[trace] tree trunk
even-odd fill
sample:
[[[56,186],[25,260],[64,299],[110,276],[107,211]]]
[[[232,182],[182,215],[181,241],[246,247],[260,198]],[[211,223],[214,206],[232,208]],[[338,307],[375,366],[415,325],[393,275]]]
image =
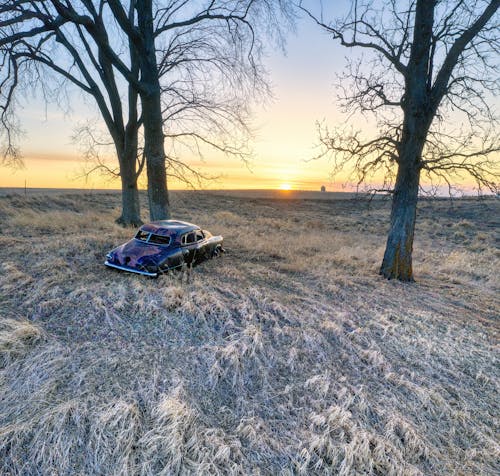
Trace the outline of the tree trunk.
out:
[[[429,64],[434,16],[435,0],[418,0],[416,5],[415,24],[410,56],[405,77],[405,96],[403,102],[404,118],[401,139],[398,148],[398,167],[391,211],[390,228],[380,274],[389,280],[394,278],[404,281],[413,281],[412,256],[420,173],[422,162],[422,153],[432,119],[429,106],[430,100]]]
[[[167,184],[162,112],[161,105],[161,92],[156,54],[154,28],[152,10],[152,0],[138,0],[136,7],[139,29],[143,40],[142,51],[138,58],[140,66],[142,90],[140,94],[141,98],[144,133],[144,143],[148,182],[148,194],[150,217],[152,221],[170,218],[169,201]]]
[[[156,220],[169,219],[170,215],[168,191],[167,185],[163,130],[159,88],[158,94],[148,95],[141,95],[142,108],[144,121],[144,132],[146,164],[148,181],[148,196],[150,216],[152,221]]]
[[[403,164],[399,166],[396,181],[392,205],[390,224],[390,230],[388,236],[384,257],[379,273],[388,279],[398,279],[402,281],[413,281],[412,255],[418,195],[420,170],[418,165],[408,166]]]
[[[131,226],[136,227],[141,225],[139,193],[137,183],[136,162],[137,146],[134,151],[132,148],[123,153],[119,160],[120,164],[120,174],[122,190],[122,211],[121,216],[115,221],[124,226]]]

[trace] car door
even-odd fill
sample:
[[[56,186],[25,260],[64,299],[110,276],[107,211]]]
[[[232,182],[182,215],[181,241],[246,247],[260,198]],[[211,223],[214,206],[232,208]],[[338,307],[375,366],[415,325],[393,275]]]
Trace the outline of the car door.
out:
[[[197,229],[199,230],[195,230],[195,238],[197,247],[194,259],[196,263],[198,263],[206,259],[208,250],[207,251],[206,240],[204,233],[201,229]]]
[[[187,264],[190,265],[198,263],[206,258],[206,254],[207,250],[205,245],[206,241],[203,231],[198,229],[185,234],[181,239],[181,245],[183,248],[184,259]]]

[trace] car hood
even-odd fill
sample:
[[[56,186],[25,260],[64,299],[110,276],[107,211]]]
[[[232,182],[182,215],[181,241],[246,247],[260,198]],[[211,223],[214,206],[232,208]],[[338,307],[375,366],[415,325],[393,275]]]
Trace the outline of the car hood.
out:
[[[110,254],[114,263],[134,268],[146,266],[157,265],[161,259],[168,255],[170,248],[165,246],[144,243],[136,239],[132,239],[126,243],[114,249]]]

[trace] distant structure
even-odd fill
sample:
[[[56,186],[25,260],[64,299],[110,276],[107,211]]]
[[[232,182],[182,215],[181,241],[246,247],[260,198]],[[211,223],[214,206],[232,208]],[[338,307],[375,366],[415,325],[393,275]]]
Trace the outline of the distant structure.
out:
[[[322,191],[320,192],[326,192],[326,187],[323,185],[322,185],[320,190]]]

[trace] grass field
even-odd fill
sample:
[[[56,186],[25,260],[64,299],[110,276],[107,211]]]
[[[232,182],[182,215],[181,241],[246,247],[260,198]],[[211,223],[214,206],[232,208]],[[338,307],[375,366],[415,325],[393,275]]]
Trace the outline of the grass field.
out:
[[[142,475],[201,474],[371,474],[378,475],[455,474],[460,475],[499,474],[500,449],[498,437],[499,399],[499,200],[422,201],[419,208],[414,258],[416,284],[385,281],[376,274],[384,248],[389,209],[388,201],[316,200],[245,197],[196,192],[175,192],[172,199],[176,218],[192,221],[225,238],[226,254],[191,271],[150,279],[106,269],[102,264],[107,251],[131,237],[132,231],[115,226],[119,202],[118,193],[6,194],[0,197],[0,475],[119,474]]]

